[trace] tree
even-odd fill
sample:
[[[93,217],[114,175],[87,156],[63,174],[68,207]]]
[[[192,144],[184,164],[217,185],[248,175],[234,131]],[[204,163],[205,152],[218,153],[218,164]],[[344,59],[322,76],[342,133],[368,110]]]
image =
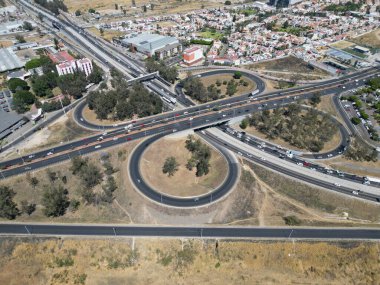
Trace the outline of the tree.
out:
[[[81,181],[85,188],[91,188],[99,184],[102,178],[102,175],[98,167],[91,163],[88,163],[81,168],[80,175]]]
[[[136,7],[136,5],[135,0],[132,0],[132,7]]]
[[[103,73],[101,69],[93,62],[93,69],[91,73],[87,78],[88,81],[92,83],[97,84],[101,82],[103,78],[102,77]]]
[[[42,22],[44,18],[43,14],[39,12],[38,15],[38,19]]]
[[[240,79],[242,77],[242,73],[240,71],[236,71],[236,73],[235,71],[233,77],[236,79]]]
[[[16,204],[13,200],[13,199],[16,194],[12,189],[7,186],[0,186],[0,217],[10,219],[14,219],[20,214]]]
[[[282,26],[285,30],[286,29],[289,27],[289,22],[287,21],[285,21]]]
[[[88,9],[88,12],[91,14],[93,14],[97,11],[93,8],[89,8],[91,9]]]
[[[29,86],[28,86],[27,82],[18,78],[11,78],[7,83],[8,88],[14,93],[16,92],[16,89],[29,90]]]
[[[178,167],[179,165],[176,160],[175,157],[171,156],[166,159],[164,164],[162,170],[164,174],[168,174],[169,177],[174,175],[175,172],[178,171]]]
[[[33,188],[33,189],[38,185],[39,181],[36,177],[30,177],[29,176],[28,181]]]
[[[104,36],[104,30],[105,29],[101,28],[99,30],[101,36]]]
[[[314,93],[310,100],[311,104],[314,106],[318,105],[321,101],[320,94],[316,93]]]
[[[241,125],[239,125],[241,129],[246,129],[248,125],[248,119],[243,119],[240,124]]]
[[[146,5],[142,5],[144,6],[142,8],[144,13],[148,12],[147,11],[147,9]]]
[[[102,195],[101,199],[105,202],[111,203],[112,202],[114,198],[113,196],[113,192],[117,189],[117,185],[115,180],[113,176],[108,176],[107,178],[107,182],[103,187],[104,195]]]
[[[231,1],[228,0],[223,3],[226,5],[231,5],[232,4]]]
[[[36,209],[36,204],[32,203],[28,203],[26,200],[22,200],[21,203],[21,209],[22,213],[27,214],[29,217]]]
[[[72,166],[70,167],[70,171],[72,171],[72,174],[75,175],[76,175],[81,172],[82,168],[88,163],[88,159],[83,159],[83,158],[79,156],[76,156],[71,159]]]
[[[119,8],[118,4],[116,2],[115,4],[115,10],[118,10]]]
[[[31,92],[24,90],[17,90],[13,97],[13,106],[17,113],[23,113],[29,110],[29,105],[33,104],[35,101],[35,97]]]
[[[24,21],[23,25],[23,29],[28,31],[32,31],[33,29],[33,27],[31,23],[27,21]]]
[[[53,38],[53,42],[56,50],[59,50],[59,40],[57,38]]]
[[[70,203],[68,197],[68,191],[61,185],[56,186],[52,185],[46,185],[43,194],[42,201],[42,205],[45,207],[43,211],[46,216],[51,217],[56,217],[64,215]]]
[[[361,123],[361,122],[360,118],[356,117],[352,117],[354,118],[351,118],[351,122],[355,125],[357,125]]]
[[[76,9],[75,16],[78,16],[76,17],[80,16],[82,14],[80,10],[78,9],[77,11]]]
[[[15,38],[18,42],[19,43],[26,43],[26,42],[25,38],[21,35],[16,35]]]

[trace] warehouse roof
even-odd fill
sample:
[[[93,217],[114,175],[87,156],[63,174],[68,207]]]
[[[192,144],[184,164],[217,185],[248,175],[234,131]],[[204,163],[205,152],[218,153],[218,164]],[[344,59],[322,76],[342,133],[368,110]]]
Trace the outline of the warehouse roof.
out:
[[[174,37],[164,36],[156,34],[143,33],[133,37],[122,40],[122,42],[136,46],[139,49],[152,52],[158,49],[164,48],[165,46],[170,45],[179,44],[179,40]]]
[[[23,117],[15,113],[11,112],[6,112],[0,109],[0,139],[1,139],[6,136],[11,132],[12,132],[12,127],[14,127],[16,128],[17,123],[19,123],[22,119],[23,121]]]
[[[11,48],[3,48],[1,49],[0,50],[0,72],[17,69],[22,67],[25,65],[17,56],[12,50]]]

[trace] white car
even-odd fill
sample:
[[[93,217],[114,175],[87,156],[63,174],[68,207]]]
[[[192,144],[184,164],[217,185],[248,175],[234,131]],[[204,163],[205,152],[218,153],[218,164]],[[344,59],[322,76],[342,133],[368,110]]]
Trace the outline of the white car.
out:
[[[243,155],[241,152],[238,152],[238,155],[244,156]]]
[[[97,145],[96,144],[95,149],[101,148],[101,145]]]
[[[118,137],[114,137],[113,140],[114,141],[118,140]]]
[[[338,183],[334,183],[335,186],[339,187],[342,186]]]
[[[266,158],[262,157],[260,157],[261,160],[266,161]]]
[[[359,192],[354,190],[353,192],[352,190],[352,194],[357,195],[359,195]]]
[[[53,154],[53,152],[49,152],[45,155],[49,156]]]
[[[297,162],[297,165],[302,166],[303,166],[303,163],[299,162]]]

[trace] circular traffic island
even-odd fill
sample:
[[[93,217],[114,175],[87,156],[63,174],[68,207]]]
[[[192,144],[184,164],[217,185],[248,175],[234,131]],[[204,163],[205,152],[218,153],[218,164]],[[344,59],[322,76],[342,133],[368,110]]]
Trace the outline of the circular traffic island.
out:
[[[209,149],[210,158],[209,161],[208,173],[201,176],[196,175],[198,170],[196,158],[193,156],[196,151],[190,152],[186,146],[187,135],[167,136],[155,141],[146,148],[139,161],[139,168],[142,178],[147,185],[156,191],[164,195],[183,198],[202,196],[213,191],[223,184],[228,174],[228,164],[224,156],[223,156],[211,146],[200,140],[203,146]],[[173,162],[176,166],[165,170],[176,169],[171,173],[164,173],[164,169],[165,163],[169,164]],[[200,139],[197,135],[192,135],[194,144]],[[189,170],[189,164],[193,165],[192,170]]]

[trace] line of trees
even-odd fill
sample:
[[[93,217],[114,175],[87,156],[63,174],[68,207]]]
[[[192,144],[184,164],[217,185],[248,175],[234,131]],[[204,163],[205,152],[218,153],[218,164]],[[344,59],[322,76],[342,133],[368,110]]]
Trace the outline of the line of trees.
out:
[[[192,153],[192,157],[187,161],[186,168],[191,171],[196,166],[196,176],[199,177],[208,174],[210,166],[209,162],[211,158],[211,149],[206,144],[202,143],[200,139],[195,139],[194,135],[189,135],[185,143],[186,148]]]

